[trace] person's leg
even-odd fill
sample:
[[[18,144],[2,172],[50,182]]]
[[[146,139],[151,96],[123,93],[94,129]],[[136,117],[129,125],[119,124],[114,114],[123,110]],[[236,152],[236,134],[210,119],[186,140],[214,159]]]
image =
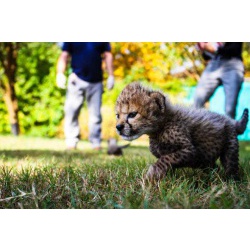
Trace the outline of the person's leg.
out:
[[[81,108],[84,100],[84,93],[83,88],[82,90],[80,85],[75,82],[69,80],[64,108],[65,116],[64,126],[64,130],[66,141],[66,145],[68,149],[75,148],[76,148],[77,143],[79,140],[80,135],[80,131],[78,119],[80,111]]]
[[[244,78],[244,71],[242,62],[239,60],[232,60],[231,62],[227,64],[223,74],[222,81],[224,87],[225,95],[225,114],[234,119],[236,115],[236,108],[239,94]]]
[[[102,100],[103,86],[101,81],[100,83],[90,84],[88,88],[86,93],[86,97],[88,105],[89,117],[89,140],[92,144],[93,148],[100,148],[101,142],[101,125],[102,121],[101,110]]]
[[[220,83],[221,72],[218,61],[211,61],[203,72],[196,88],[194,98],[194,107],[199,108],[203,107],[204,105],[209,99],[213,94],[215,90],[219,85]]]

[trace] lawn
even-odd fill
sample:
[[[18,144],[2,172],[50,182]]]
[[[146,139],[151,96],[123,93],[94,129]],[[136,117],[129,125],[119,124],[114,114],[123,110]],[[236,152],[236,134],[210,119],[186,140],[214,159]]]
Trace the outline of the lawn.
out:
[[[86,209],[93,208],[102,208],[106,209],[115,208],[193,208],[250,208],[250,142],[240,142],[240,149],[241,181],[226,180],[220,165],[212,171],[195,170],[187,168],[168,173],[166,178],[157,185],[150,185],[144,182],[143,177],[149,165],[156,160],[150,153],[146,142],[134,141],[128,148],[124,149],[124,156],[107,156],[106,142],[103,142],[103,150],[100,152],[92,150],[88,142],[80,141],[78,150],[68,152],[64,150],[64,141],[59,139],[49,139],[24,137],[0,136],[0,208],[82,208]]]

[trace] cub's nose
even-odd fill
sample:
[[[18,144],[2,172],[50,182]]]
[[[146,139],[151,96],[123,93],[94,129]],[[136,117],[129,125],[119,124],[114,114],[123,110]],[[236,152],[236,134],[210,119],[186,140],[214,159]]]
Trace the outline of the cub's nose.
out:
[[[119,123],[116,127],[117,130],[120,131],[124,128],[124,125],[120,124]]]

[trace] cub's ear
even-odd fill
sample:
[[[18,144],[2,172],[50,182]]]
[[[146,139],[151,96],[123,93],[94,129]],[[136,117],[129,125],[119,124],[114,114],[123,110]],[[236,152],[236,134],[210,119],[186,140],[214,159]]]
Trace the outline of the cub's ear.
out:
[[[165,96],[159,92],[154,92],[150,94],[150,98],[152,98],[152,101],[155,102],[158,107],[160,112],[163,113],[165,112],[166,108]]]

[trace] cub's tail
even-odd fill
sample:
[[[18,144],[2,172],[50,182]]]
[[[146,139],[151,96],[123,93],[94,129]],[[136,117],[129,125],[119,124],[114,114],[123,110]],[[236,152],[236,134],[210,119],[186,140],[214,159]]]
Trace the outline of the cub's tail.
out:
[[[248,109],[244,109],[241,119],[238,121],[236,121],[236,131],[238,135],[239,135],[243,134],[246,128],[248,121],[249,117],[249,113]]]

